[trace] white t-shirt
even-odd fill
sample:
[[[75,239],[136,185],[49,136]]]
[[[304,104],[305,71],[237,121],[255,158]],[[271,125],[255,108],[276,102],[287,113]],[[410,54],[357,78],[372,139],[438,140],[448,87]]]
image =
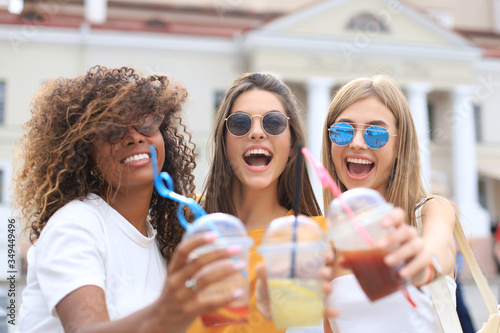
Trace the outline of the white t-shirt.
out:
[[[49,220],[36,243],[28,250],[28,266],[27,285],[24,291],[17,332],[43,333],[64,332],[55,307],[66,295],[83,286],[92,285],[102,288],[105,292],[107,309],[111,320],[126,316],[152,303],[161,293],[166,277],[166,264],[160,252],[151,223],[147,223],[148,238],[141,234],[135,227],[97,195],[89,195],[87,199],[72,201],[57,211]],[[74,310],[83,313],[88,309],[104,306],[90,301],[81,303],[80,308]]]
[[[373,302],[370,301],[361,288],[353,274],[349,274],[334,279],[331,283],[331,291],[327,301],[330,307],[339,310],[339,317],[329,320],[333,331],[337,332],[334,328],[336,324],[339,333],[361,333],[372,332],[395,333],[433,333],[442,332],[441,326],[427,287],[425,286],[419,289],[410,284],[407,288],[412,299],[418,307],[413,308],[400,291]],[[446,281],[454,302],[456,305],[456,283],[451,277],[445,276]]]

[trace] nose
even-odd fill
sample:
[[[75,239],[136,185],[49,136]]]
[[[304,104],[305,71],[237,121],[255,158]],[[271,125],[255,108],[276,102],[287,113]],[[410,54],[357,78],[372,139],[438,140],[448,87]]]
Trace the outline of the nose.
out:
[[[252,124],[252,126],[250,130],[249,135],[251,139],[263,139],[267,136],[262,126],[262,116],[256,115],[253,116],[256,117],[251,119],[253,119]]]
[[[362,130],[356,130],[355,128],[353,139],[349,145],[351,149],[367,149],[368,147],[364,139],[364,131]]]
[[[129,145],[140,143],[144,142],[145,139],[143,135],[139,132],[132,126],[130,126],[127,130],[124,140],[124,144],[128,146]]]

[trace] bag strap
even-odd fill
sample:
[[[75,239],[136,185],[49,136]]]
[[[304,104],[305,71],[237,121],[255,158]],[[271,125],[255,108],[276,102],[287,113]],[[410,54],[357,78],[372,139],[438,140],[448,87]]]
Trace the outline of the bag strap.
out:
[[[488,285],[487,279],[486,279],[481,271],[468,242],[464,234],[464,232],[457,215],[454,228],[454,236],[460,250],[470,270],[475,282],[478,287],[483,299],[490,314],[495,314],[499,313],[497,300],[495,296]]]
[[[440,276],[428,285],[427,286],[429,290],[432,301],[437,313],[443,332],[448,333],[458,333],[463,332],[456,309],[456,306],[453,302],[452,296],[448,287],[448,285],[444,276]],[[421,211],[423,204],[428,200],[428,196],[418,204],[415,213],[416,225],[420,235],[423,229],[423,225],[421,219]]]

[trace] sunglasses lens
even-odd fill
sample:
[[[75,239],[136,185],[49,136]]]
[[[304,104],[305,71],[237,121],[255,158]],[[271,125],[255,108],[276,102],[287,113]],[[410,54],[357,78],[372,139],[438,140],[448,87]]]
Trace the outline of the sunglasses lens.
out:
[[[349,144],[352,140],[354,136],[354,131],[353,127],[349,124],[345,123],[336,123],[331,126],[329,130],[329,134],[331,141],[337,145],[342,146]]]
[[[383,147],[388,142],[389,136],[388,132],[385,128],[378,126],[371,126],[367,128],[366,129],[364,133],[364,139],[367,145],[368,146],[373,149],[378,149]]]
[[[154,135],[153,134],[157,131],[163,120],[164,116],[163,115],[161,116],[156,114],[152,114],[143,118],[138,125],[135,126],[136,130],[142,134],[148,136]]]
[[[263,117],[262,121],[263,127],[266,132],[271,135],[278,135],[284,132],[287,127],[288,123],[288,119],[284,114],[276,112],[268,113]]]
[[[103,131],[100,133],[108,142],[112,143],[116,143],[120,141],[124,136],[126,132],[127,128],[124,126],[115,125],[117,126],[111,126],[107,129]]]
[[[250,129],[252,125],[252,118],[248,114],[242,113],[235,113],[231,115],[226,119],[226,125],[228,130],[232,135],[237,136],[242,136],[246,134]]]

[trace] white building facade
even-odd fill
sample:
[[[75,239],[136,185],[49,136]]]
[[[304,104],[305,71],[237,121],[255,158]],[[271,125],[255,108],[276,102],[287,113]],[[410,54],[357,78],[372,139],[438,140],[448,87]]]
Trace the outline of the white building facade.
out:
[[[112,67],[134,66],[149,74],[157,73],[168,75],[184,84],[190,96],[186,111],[186,120],[197,146],[198,156],[196,173],[197,185],[200,190],[208,170],[207,143],[213,123],[217,99],[240,73],[251,71],[264,71],[276,74],[292,88],[302,105],[308,132],[306,144],[318,159],[320,154],[323,122],[333,94],[343,84],[356,77],[386,74],[394,78],[405,91],[413,113],[420,143],[424,178],[430,191],[447,197],[456,202],[466,218],[461,221],[476,239],[490,239],[491,226],[500,221],[500,132],[497,128],[500,121],[500,60],[484,58],[482,49],[410,6],[393,0],[326,0],[318,2],[232,37],[223,37],[126,31],[98,29],[86,24],[75,27],[40,26],[35,23],[17,24],[0,24],[0,171],[3,188],[1,202],[6,212],[10,204],[6,190],[10,181],[15,143],[23,134],[22,124],[30,118],[29,105],[33,95],[43,81],[59,76],[76,76],[96,64]],[[322,195],[317,181],[315,185],[319,200]]]

